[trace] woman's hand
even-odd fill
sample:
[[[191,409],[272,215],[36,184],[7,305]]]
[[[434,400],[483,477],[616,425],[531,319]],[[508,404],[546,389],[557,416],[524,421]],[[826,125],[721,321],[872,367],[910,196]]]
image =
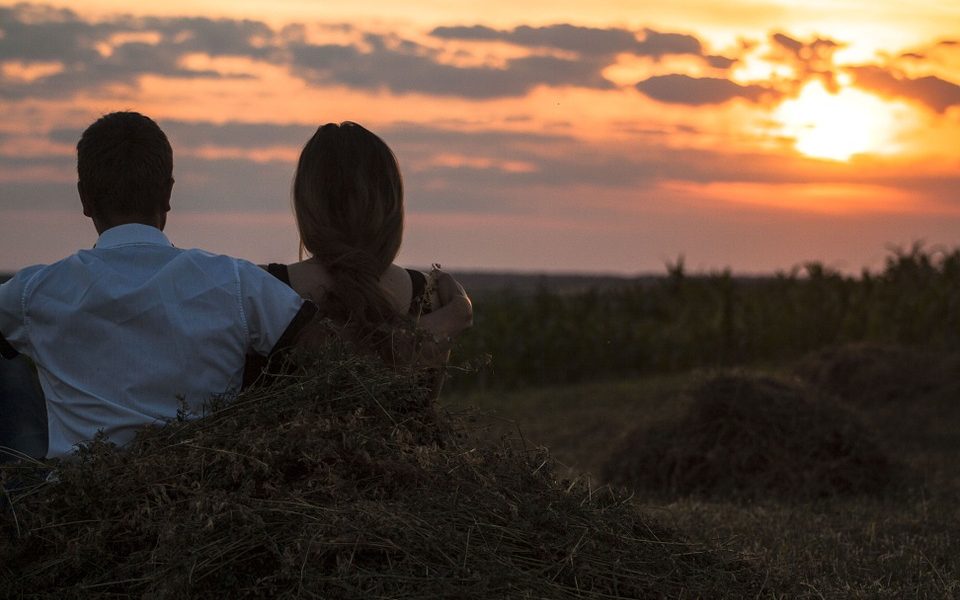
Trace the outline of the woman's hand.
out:
[[[449,274],[435,269],[430,275],[433,279],[439,308],[421,317],[418,323],[418,327],[430,333],[435,339],[449,343],[455,337],[473,325],[473,310],[472,303],[464,288]]]
[[[471,300],[462,285],[449,274],[438,270],[433,275],[435,279],[438,298],[440,303],[441,311],[445,308],[450,311],[448,318],[456,322],[458,328],[455,334],[460,333],[473,325],[473,309]]]
[[[473,322],[473,313],[472,302],[463,287],[450,275],[435,268],[430,275],[431,281],[428,285],[435,310],[419,317],[416,326],[420,333],[416,342],[416,351],[410,353],[414,363],[424,366],[443,366],[448,360],[454,338],[471,326]]]

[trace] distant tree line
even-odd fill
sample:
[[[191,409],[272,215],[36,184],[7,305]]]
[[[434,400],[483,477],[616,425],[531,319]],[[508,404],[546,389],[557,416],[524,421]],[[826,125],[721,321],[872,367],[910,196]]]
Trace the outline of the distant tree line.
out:
[[[489,355],[490,365],[473,373],[455,374],[449,385],[455,389],[572,383],[592,379],[617,378],[703,367],[738,365],[793,358],[830,345],[863,341],[960,349],[960,249],[930,249],[916,243],[912,248],[891,250],[881,271],[848,276],[814,261],[768,278],[739,279],[728,271],[706,275],[687,275],[682,260],[667,266],[667,274],[655,282],[559,294],[544,287],[533,294],[512,292],[508,287],[498,294],[484,294],[476,303],[475,324],[456,349],[455,360],[476,365]]]

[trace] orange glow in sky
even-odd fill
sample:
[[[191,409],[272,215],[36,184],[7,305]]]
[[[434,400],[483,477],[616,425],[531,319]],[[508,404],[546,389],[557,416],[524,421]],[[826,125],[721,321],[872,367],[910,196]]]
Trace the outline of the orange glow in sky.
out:
[[[835,93],[829,92],[820,81],[810,81],[796,98],[784,101],[774,112],[774,116],[783,123],[785,134],[796,139],[796,149],[806,156],[844,161],[856,154],[866,153],[879,154],[897,154],[899,148],[894,140],[895,132],[904,125],[897,113],[908,113],[873,95],[846,86]]]
[[[31,4],[0,0],[0,271],[57,258],[88,242],[86,224],[75,210],[73,148],[84,127],[103,112],[133,108],[157,119],[175,146],[177,181],[174,197],[182,244],[235,252],[239,244],[261,260],[293,259],[297,246],[289,209],[289,184],[300,148],[317,126],[328,121],[356,120],[380,134],[395,151],[405,175],[409,226],[401,259],[422,266],[437,261],[463,268],[638,272],[659,269],[664,257],[700,254],[702,266],[767,272],[809,259],[842,260],[856,270],[871,263],[887,243],[960,243],[960,212],[954,206],[960,159],[960,2],[876,0],[681,0],[670,2],[607,0],[496,0],[320,3],[312,0],[233,0],[144,2],[55,0]],[[13,235],[27,221],[37,235]],[[59,221],[77,217],[75,235]],[[775,235],[754,235],[757,221]],[[256,229],[259,214],[270,227]]]

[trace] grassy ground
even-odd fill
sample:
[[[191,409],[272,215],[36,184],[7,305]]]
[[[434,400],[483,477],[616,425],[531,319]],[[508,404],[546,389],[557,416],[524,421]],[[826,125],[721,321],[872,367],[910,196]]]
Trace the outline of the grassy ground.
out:
[[[722,540],[755,561],[777,582],[777,594],[790,598],[960,598],[960,471],[956,460],[960,451],[960,396],[955,395],[960,372],[937,380],[939,384],[904,382],[910,394],[885,393],[888,398],[869,400],[843,399],[881,439],[889,455],[906,464],[911,475],[908,482],[881,497],[837,497],[813,501],[767,500],[747,502],[717,498],[666,497],[636,489],[636,502],[659,518],[704,541]],[[489,436],[522,435],[530,444],[544,444],[572,473],[590,476],[598,485],[601,467],[621,441],[638,426],[653,427],[677,418],[691,405],[687,390],[703,380],[707,373],[698,371],[685,374],[504,392],[475,392],[446,398],[452,410],[477,407],[482,415],[476,422]],[[784,364],[772,371],[793,373],[795,364]]]

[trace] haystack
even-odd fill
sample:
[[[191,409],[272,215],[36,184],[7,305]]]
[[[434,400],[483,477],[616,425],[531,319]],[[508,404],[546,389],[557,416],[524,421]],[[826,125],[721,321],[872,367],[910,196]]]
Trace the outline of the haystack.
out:
[[[960,392],[960,355],[932,350],[889,345],[861,343],[830,348],[808,355],[797,364],[796,373],[818,387],[856,405],[869,406],[893,402],[908,403],[932,396],[948,395],[955,399]]]
[[[691,392],[689,411],[675,421],[641,429],[629,434],[604,466],[602,475],[606,481],[656,495],[695,495],[720,497],[802,499],[843,494],[878,493],[892,482],[896,470],[871,433],[862,426],[856,416],[814,390],[793,380],[742,373],[727,373],[709,377]]]
[[[0,519],[0,597],[81,598],[567,598],[752,597],[761,590],[762,575],[737,556],[688,542],[678,533],[658,525],[625,499],[581,481],[561,482],[555,478],[551,459],[542,451],[507,442],[492,445],[474,440],[456,420],[437,412],[416,376],[388,371],[369,360],[332,350],[298,362],[273,384],[211,407],[209,415],[143,431],[124,451],[98,440],[74,461],[57,465],[57,481],[38,481],[30,493],[13,498],[13,511]],[[35,465],[3,466],[4,478],[36,476]]]

